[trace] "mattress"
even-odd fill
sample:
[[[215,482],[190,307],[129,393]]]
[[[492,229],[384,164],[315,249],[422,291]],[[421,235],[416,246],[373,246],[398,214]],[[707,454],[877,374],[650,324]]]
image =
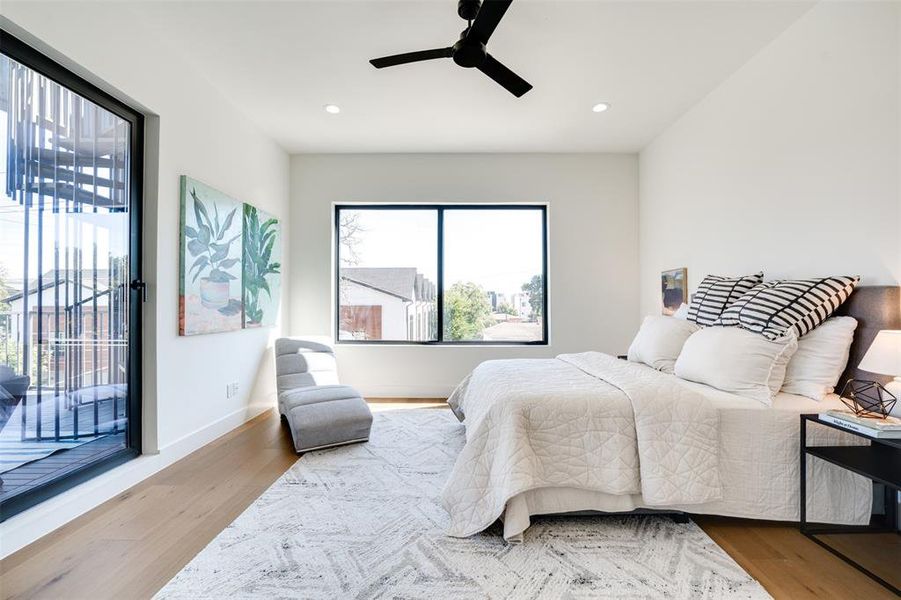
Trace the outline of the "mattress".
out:
[[[673,505],[665,508],[693,513],[781,521],[797,521],[799,517],[799,459],[798,454],[799,414],[816,413],[843,406],[837,395],[831,395],[819,402],[801,396],[781,393],[774,398],[773,407],[701,384],[679,381],[701,393],[717,408],[720,420],[719,455],[723,492],[721,500],[688,506]],[[508,500],[503,518],[505,540],[521,541],[523,532],[530,526],[530,515],[582,512],[628,512],[647,508],[640,494],[616,495],[574,488],[545,487],[524,492]],[[872,486],[868,479],[811,457],[808,463],[808,520],[856,525],[869,523],[872,506]],[[808,445],[858,445],[868,443],[861,438],[813,424],[808,426]]]

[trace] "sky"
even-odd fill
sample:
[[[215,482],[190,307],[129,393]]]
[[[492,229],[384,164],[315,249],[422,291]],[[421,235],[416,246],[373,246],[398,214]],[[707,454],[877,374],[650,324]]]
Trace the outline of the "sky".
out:
[[[523,284],[542,271],[542,231],[541,210],[474,210],[457,209],[445,211],[445,287],[457,282],[476,282],[487,290],[507,294],[519,293]],[[357,246],[360,267],[415,267],[433,282],[437,277],[437,219],[435,211],[405,210],[359,210],[359,223],[363,230],[359,235],[360,242]]]
[[[85,252],[83,256],[84,268],[91,269],[92,248],[95,232],[97,241],[99,269],[107,268],[111,245],[116,255],[127,255],[128,213],[108,213],[100,212],[75,215],[60,214],[60,234],[61,262],[66,244],[65,225],[68,220],[70,226],[69,247],[81,247]],[[24,278],[24,207],[6,194],[7,160],[7,113],[0,110],[0,262],[10,280],[17,284]],[[54,217],[51,211],[45,210],[43,229],[43,260],[42,269],[45,273],[54,268],[53,257],[55,237]],[[39,213],[34,207],[30,214],[30,234],[29,279],[37,278],[37,221]],[[76,222],[80,231],[80,238],[75,233]],[[60,269],[64,269],[64,264],[60,264]]]

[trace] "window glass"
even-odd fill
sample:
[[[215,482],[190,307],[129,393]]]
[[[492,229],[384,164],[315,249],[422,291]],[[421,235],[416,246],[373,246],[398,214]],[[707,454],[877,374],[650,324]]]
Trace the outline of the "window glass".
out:
[[[6,55],[0,55],[0,168],[3,186],[0,196],[0,450],[0,507],[20,497],[137,444],[129,435],[131,393],[129,386],[129,294],[131,243],[132,125],[126,120]]]
[[[354,340],[371,341],[437,341],[437,212],[432,210],[342,209],[338,211],[339,305],[338,339],[344,341]]]
[[[532,342],[543,340],[544,292],[543,277],[543,211],[538,209],[479,209],[475,210],[447,210],[444,218],[444,339],[448,341],[490,341]]]
[[[468,205],[364,206],[337,206],[338,308],[337,336],[339,341],[433,342],[454,343],[546,343],[545,306],[546,209],[540,206]],[[444,286],[436,284],[441,272]]]

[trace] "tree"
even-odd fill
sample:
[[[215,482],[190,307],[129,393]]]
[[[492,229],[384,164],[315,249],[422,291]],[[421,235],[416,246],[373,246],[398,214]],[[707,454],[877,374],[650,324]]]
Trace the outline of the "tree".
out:
[[[511,304],[504,302],[499,305],[496,312],[503,314],[514,316],[518,314],[515,308]]]
[[[8,272],[5,265],[0,264],[0,313],[4,313],[9,311],[9,305],[1,300],[4,300],[13,293],[13,289],[9,282]]]
[[[14,289],[9,282],[8,272],[5,266],[0,263],[0,364],[4,364],[9,366],[18,372],[19,364],[16,341],[9,337],[8,333],[10,328],[10,305],[3,301],[8,297],[14,293]]]
[[[360,260],[357,248],[361,241],[361,234],[366,232],[359,222],[360,213],[357,211],[351,211],[341,210],[339,213],[339,251],[340,261],[339,268],[359,266]],[[347,300],[347,290],[345,286],[339,286],[340,298],[341,303],[344,304]]]
[[[456,341],[481,339],[483,330],[494,323],[491,317],[491,307],[484,289],[477,284],[470,282],[465,283],[457,282],[450,287],[445,293],[445,324],[444,339]]]
[[[533,316],[536,320],[540,320],[543,316],[544,298],[544,284],[542,275],[534,275],[529,282],[523,284],[521,288],[523,292],[529,293],[529,302]]]
[[[360,213],[355,211],[343,211],[339,211],[340,216],[339,229],[339,240],[341,248],[341,266],[351,267],[356,266],[360,263],[357,247],[361,241],[360,234],[365,232],[365,229],[360,225],[359,220]]]

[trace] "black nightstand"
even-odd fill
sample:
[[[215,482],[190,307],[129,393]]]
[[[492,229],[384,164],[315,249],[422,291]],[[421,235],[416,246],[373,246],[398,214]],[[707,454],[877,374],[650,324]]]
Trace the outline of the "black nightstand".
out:
[[[880,439],[845,429],[839,426],[820,420],[817,414],[801,414],[800,422],[800,531],[805,535],[897,594],[901,595],[896,581],[889,582],[827,542],[820,536],[840,536],[846,534],[878,533],[899,536],[898,527],[897,493],[901,490],[901,439]],[[885,485],[885,514],[871,520],[871,524],[866,526],[846,526],[807,523],[806,515],[807,455],[816,457]],[[807,446],[807,422],[811,422],[863,438],[871,442],[870,446]],[[885,560],[898,560],[890,551]]]

